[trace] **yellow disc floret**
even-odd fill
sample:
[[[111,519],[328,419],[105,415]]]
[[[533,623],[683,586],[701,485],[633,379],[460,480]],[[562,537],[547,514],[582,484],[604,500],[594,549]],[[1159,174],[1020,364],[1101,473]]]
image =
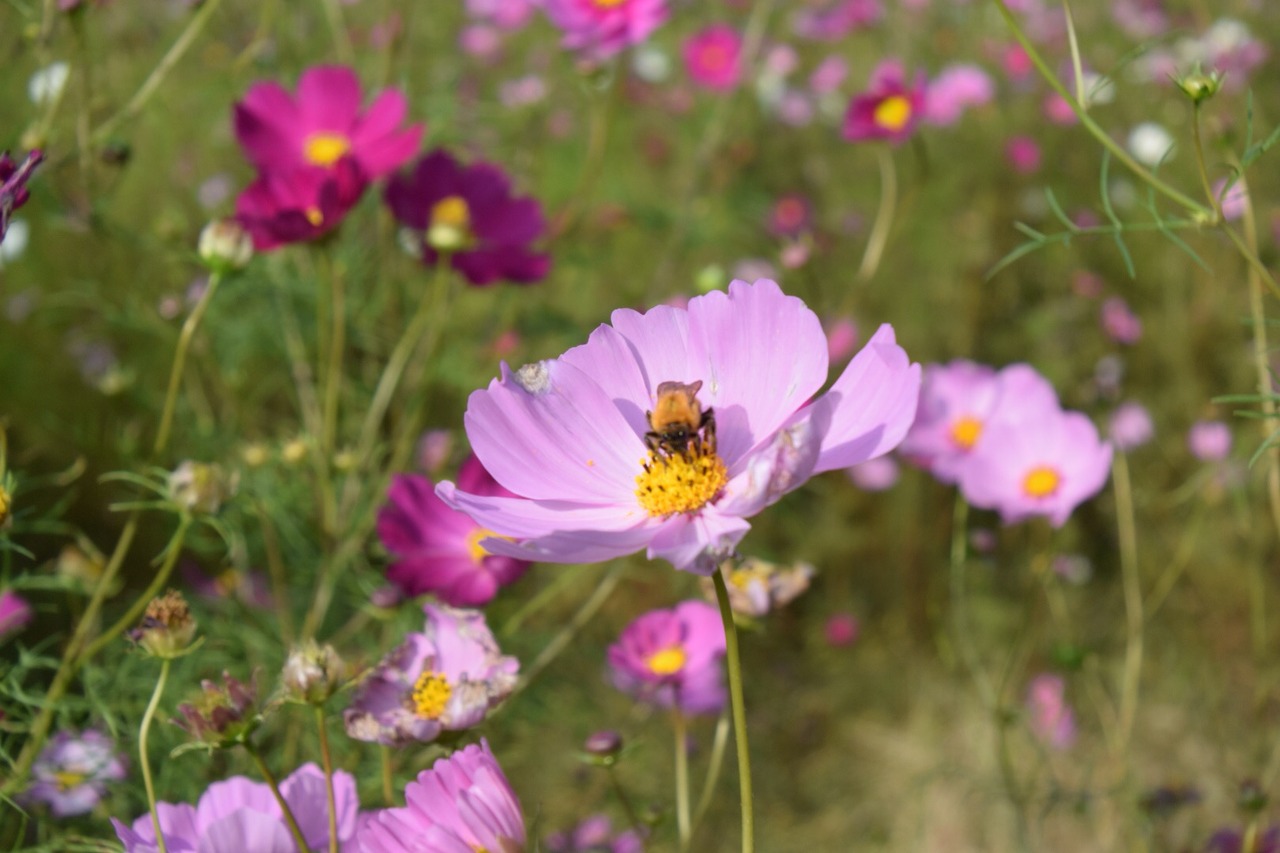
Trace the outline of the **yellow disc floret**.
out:
[[[64,792],[83,784],[87,778],[86,774],[72,771],[58,771],[54,773],[55,782],[59,790]]]
[[[414,712],[420,717],[433,720],[439,718],[443,713],[453,690],[444,674],[427,669],[422,672],[417,679],[411,696]]]
[[[651,516],[666,517],[674,514],[695,512],[716,498],[728,482],[728,472],[720,456],[704,448],[668,455],[654,451],[636,479],[637,487],[636,495],[641,505]]]
[[[911,103],[907,98],[900,95],[893,95],[886,98],[875,107],[873,117],[876,125],[892,132],[897,132],[905,128],[912,116],[913,109]]]
[[[304,144],[304,157],[311,164],[322,167],[330,167],[351,150],[350,141],[344,136],[340,134],[321,131],[308,136]]]
[[[687,656],[683,648],[679,646],[673,646],[659,651],[648,658],[647,665],[654,674],[662,676],[675,674],[683,669],[687,660]]]
[[[1062,479],[1056,470],[1048,466],[1038,466],[1028,472],[1023,481],[1023,489],[1027,496],[1034,498],[1042,498],[1050,496],[1058,490]]]
[[[967,415],[959,418],[951,425],[950,436],[955,445],[966,451],[972,449],[981,435],[983,424],[979,419]]]

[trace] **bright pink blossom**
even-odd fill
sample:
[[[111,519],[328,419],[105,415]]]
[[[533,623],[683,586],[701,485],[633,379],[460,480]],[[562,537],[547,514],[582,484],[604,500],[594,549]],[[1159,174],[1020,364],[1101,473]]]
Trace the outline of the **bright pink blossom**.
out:
[[[715,714],[724,708],[726,697],[721,659],[726,650],[724,629],[717,608],[702,601],[684,601],[672,609],[653,610],[640,616],[625,629],[617,642],[609,647],[608,658],[614,684],[621,690],[643,701],[693,714]]]
[[[1017,136],[1008,140],[1005,147],[1005,154],[1006,160],[1016,173],[1023,174],[1031,174],[1038,170],[1041,164],[1041,151],[1037,142],[1029,136]]]
[[[967,109],[991,103],[995,96],[995,85],[986,71],[975,65],[967,64],[958,64],[947,67],[928,83],[923,110],[923,121],[934,125],[945,126],[955,124]]]
[[[642,42],[667,19],[669,13],[667,0],[542,0],[543,10],[554,25],[564,31],[563,43],[565,47],[583,53],[587,58],[598,61],[609,58],[625,48]]]
[[[475,453],[495,479],[519,498],[477,496],[443,482],[436,490],[447,504],[472,516],[480,525],[506,538],[480,542],[491,553],[550,562],[598,562],[644,549],[682,569],[707,574],[746,535],[749,518],[815,474],[854,465],[895,448],[912,421],[919,390],[919,370],[896,343],[891,326],[882,326],[823,396],[813,398],[828,378],[827,342],[818,318],[800,299],[785,295],[774,281],[734,282],[728,289],[692,298],[686,310],[661,305],[643,314],[622,308],[585,343],[554,359],[510,370],[504,363],[501,378],[470,396],[464,422]],[[681,454],[652,452],[644,442],[659,386],[665,382],[697,384],[696,403],[714,411],[717,440],[690,443]]]
[[[1229,455],[1232,445],[1232,435],[1229,427],[1225,422],[1213,420],[1202,420],[1193,424],[1187,435],[1188,448],[1195,457],[1202,461],[1220,461]]]
[[[1046,673],[1035,676],[1028,686],[1026,703],[1032,730],[1043,742],[1056,749],[1066,749],[1075,742],[1076,729],[1073,711],[1065,700],[1065,682],[1061,676]]]
[[[335,229],[363,194],[367,181],[354,159],[345,156],[331,169],[316,167],[300,167],[291,171],[278,170],[264,173],[240,194],[236,202],[236,220],[251,234],[256,251],[267,251],[289,244],[317,239]]]
[[[742,49],[742,38],[736,29],[727,25],[719,24],[706,27],[686,40],[683,47],[683,56],[687,72],[695,84],[714,91],[729,91],[736,87],[742,75],[741,57]]]
[[[885,60],[874,70],[867,91],[853,99],[846,114],[842,135],[848,141],[886,140],[896,145],[910,137],[924,116],[927,80],[923,73],[917,74],[914,81],[908,82],[902,63],[895,60]]]
[[[32,609],[26,600],[19,594],[10,589],[4,589],[0,594],[0,643],[6,641],[10,636],[22,630],[32,621],[33,615]]]

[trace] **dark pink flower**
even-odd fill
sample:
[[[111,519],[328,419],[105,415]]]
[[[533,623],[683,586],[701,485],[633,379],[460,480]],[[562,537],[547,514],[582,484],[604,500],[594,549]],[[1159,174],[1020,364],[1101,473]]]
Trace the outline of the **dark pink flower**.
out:
[[[299,167],[291,171],[277,170],[265,172],[239,195],[236,204],[236,220],[250,233],[256,251],[267,251],[289,244],[317,239],[335,229],[364,192],[367,181],[353,157],[343,157],[333,168]]]
[[[837,648],[850,646],[856,641],[860,633],[860,623],[854,615],[849,613],[836,613],[829,617],[824,627],[824,640],[830,647]]]
[[[31,150],[21,164],[16,164],[7,151],[0,154],[0,243],[3,241],[12,213],[24,205],[29,197],[29,191],[26,185],[35,169],[45,157],[40,150]]]
[[[433,483],[424,476],[408,474],[395,476],[388,494],[388,502],[379,512],[377,530],[382,543],[395,557],[387,572],[388,580],[410,597],[431,593],[447,604],[462,607],[483,606],[493,599],[499,589],[519,578],[531,564],[526,561],[488,553],[479,543],[494,534],[481,527],[464,514],[447,507],[435,493]],[[482,495],[511,497],[512,493],[498,485],[474,456],[470,455],[459,470],[458,485],[468,492]]]
[[[911,136],[923,117],[926,94],[926,78],[922,73],[917,75],[913,82],[908,83],[902,64],[895,60],[887,60],[879,65],[873,73],[867,91],[853,99],[846,114],[842,135],[848,141],[885,140],[898,145]]]
[[[705,28],[687,39],[683,47],[683,55],[687,71],[695,84],[716,91],[728,91],[737,86],[742,74],[741,64],[742,38],[736,29],[728,25],[716,24]]]
[[[1041,163],[1041,151],[1039,145],[1029,136],[1017,136],[1009,139],[1005,147],[1005,156],[1007,161],[1016,173],[1023,174],[1029,174],[1038,170]]]
[[[721,660],[726,650],[724,629],[717,609],[702,601],[685,601],[673,608],[649,611],[632,622],[608,651],[608,658],[615,686],[640,700],[692,714],[715,714],[723,708],[726,700]]]
[[[798,193],[785,193],[777,198],[770,210],[767,225],[770,234],[781,237],[797,237],[810,229],[812,222],[812,206],[807,197]]]
[[[474,285],[486,285],[502,279],[518,283],[534,283],[545,277],[550,267],[550,258],[529,248],[547,230],[540,203],[531,198],[513,196],[508,176],[496,166],[480,162],[464,168],[446,151],[438,149],[421,158],[410,172],[394,175],[388,182],[384,199],[398,221],[419,236],[423,264],[434,267],[441,252],[447,253],[451,265]]]
[[[0,594],[0,643],[6,641],[9,636],[20,631],[30,623],[33,617],[33,613],[30,606],[22,596],[10,589],[5,589]]]
[[[422,139],[423,125],[402,128],[407,110],[407,99],[397,89],[384,90],[363,112],[360,82],[354,71],[342,66],[315,66],[304,72],[299,80],[296,98],[275,82],[256,82],[234,109],[235,133],[249,160],[259,171],[292,173],[301,167],[335,168],[341,160],[350,156],[366,179],[374,180],[390,173],[412,157]]]

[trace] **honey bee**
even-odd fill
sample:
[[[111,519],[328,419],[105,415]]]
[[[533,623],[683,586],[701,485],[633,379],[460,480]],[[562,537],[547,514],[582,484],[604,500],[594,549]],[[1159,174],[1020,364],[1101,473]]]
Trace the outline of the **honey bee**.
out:
[[[645,412],[651,429],[644,437],[647,446],[652,453],[669,456],[688,453],[691,447],[695,453],[715,453],[716,445],[714,411],[710,408],[703,410],[696,396],[703,383],[699,380],[689,384],[667,380],[657,386],[657,399],[653,411]]]

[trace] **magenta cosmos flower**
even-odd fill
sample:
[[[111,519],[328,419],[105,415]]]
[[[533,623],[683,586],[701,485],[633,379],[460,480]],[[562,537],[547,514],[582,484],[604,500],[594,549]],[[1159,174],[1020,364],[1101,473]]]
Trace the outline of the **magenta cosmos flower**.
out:
[[[29,191],[26,186],[35,169],[43,159],[43,153],[37,149],[29,152],[21,164],[16,164],[7,151],[0,154],[0,242],[3,241],[12,213],[25,204],[29,197]]]
[[[32,767],[32,785],[21,797],[25,803],[42,803],[48,806],[53,816],[60,818],[88,813],[100,802],[109,783],[123,780],[126,775],[126,763],[110,736],[91,728],[82,733],[60,731],[43,749]]]
[[[997,423],[1018,423],[1058,409],[1057,395],[1052,386],[1028,365],[1016,364],[997,371],[990,367],[966,360],[956,360],[947,364],[926,366],[916,418],[900,449],[901,453],[945,483],[957,483],[970,456],[982,442],[990,426]]]
[[[0,643],[4,643],[11,635],[23,630],[31,621],[34,615],[31,607],[23,597],[11,589],[0,590]]]
[[[504,699],[515,686],[519,663],[514,657],[502,656],[482,613],[429,604],[424,607],[426,622],[424,633],[410,633],[398,648],[386,656],[361,682],[344,717],[347,733],[354,739],[398,747],[416,741],[432,741],[445,731],[458,731],[477,725],[491,708]]]
[[[268,785],[238,776],[211,784],[195,805],[158,802],[157,812],[166,847],[170,853],[208,853],[212,851],[242,851],[256,853],[297,853],[297,847],[289,830],[282,811]],[[328,850],[329,838],[326,780],[322,770],[310,763],[299,768],[279,783],[280,792],[297,822],[309,850]],[[358,807],[357,789],[353,775],[338,769],[333,776],[338,841],[345,846],[355,833]],[[150,813],[138,817],[130,827],[113,818],[116,833],[127,853],[155,853],[159,850]]]
[[[926,100],[926,76],[922,73],[917,75],[913,82],[908,83],[902,63],[895,60],[886,60],[874,70],[867,91],[853,99],[846,114],[842,135],[847,141],[886,140],[896,145],[910,137],[922,118]]]
[[[721,24],[707,27],[687,39],[683,47],[683,55],[686,69],[695,84],[714,91],[728,91],[736,87],[741,77],[742,36],[733,27]]]
[[[356,835],[354,849],[358,853],[470,853],[475,850],[502,853],[524,850],[527,840],[520,803],[486,742],[482,740],[435,762],[430,770],[425,770],[405,788],[405,807],[380,810],[365,816]]]
[[[532,251],[528,245],[540,238],[547,227],[538,201],[512,195],[509,179],[500,168],[483,162],[464,167],[446,152],[438,149],[421,158],[411,171],[389,179],[384,197],[395,218],[420,240],[422,263],[434,268],[441,252],[447,253],[451,265],[474,285],[484,285],[503,279],[519,283],[533,283],[545,277],[550,264],[548,255]]]
[[[564,32],[563,45],[597,61],[607,59],[627,47],[642,42],[665,21],[668,15],[668,0],[542,0],[542,7],[550,21]]]
[[[430,593],[447,604],[460,607],[483,606],[493,599],[499,588],[515,581],[528,569],[530,562],[488,553],[479,543],[493,534],[477,525],[470,517],[447,507],[435,493],[433,483],[421,475],[401,475],[394,478],[388,494],[388,503],[378,513],[377,530],[382,543],[396,558],[388,568],[387,579],[409,597]],[[512,495],[493,480],[473,454],[469,455],[459,471],[458,484],[465,492],[480,495]]]
[[[615,833],[610,817],[602,814],[596,814],[585,819],[571,830],[551,834],[544,839],[545,849],[550,853],[643,853],[644,847],[642,838],[636,830],[629,829]]]
[[[686,601],[671,609],[654,610],[644,614],[627,626],[617,642],[608,648],[608,659],[614,686],[642,701],[692,714],[715,714],[724,708],[726,698],[721,661],[726,651],[724,628],[717,608],[702,601]]]
[[[268,251],[284,245],[316,239],[334,230],[365,191],[366,179],[353,158],[344,158],[331,168],[300,167],[291,171],[275,171],[264,173],[240,194],[236,202],[236,220],[251,234],[256,251]]]
[[[290,173],[304,167],[334,168],[345,156],[353,159],[366,179],[374,180],[392,172],[415,154],[424,132],[421,124],[403,128],[408,102],[402,93],[391,88],[380,93],[365,111],[361,109],[363,98],[358,77],[349,67],[319,66],[306,70],[299,80],[296,98],[276,82],[256,82],[234,108],[234,131],[250,162],[262,173]]]
[[[1006,525],[1034,516],[1046,516],[1054,526],[1061,526],[1079,504],[1095,495],[1108,479],[1113,449],[1100,439],[1097,429],[1087,417],[1077,412],[1062,412],[1055,406],[1038,416],[1015,423],[1001,422],[991,424],[986,430],[982,442],[975,448],[960,474],[960,488],[966,499],[976,507],[999,510]]]
[[[490,552],[539,561],[576,563],[606,560],[646,548],[650,557],[666,559],[678,568],[708,575],[749,530],[747,519],[817,473],[849,466],[886,453],[900,442],[913,417],[919,388],[919,368],[895,342],[892,327],[882,326],[823,396],[812,399],[828,378],[827,344],[819,318],[799,299],[785,295],[774,281],[763,280],[692,298],[685,309],[662,305],[644,313],[620,309],[583,344],[556,358],[511,371],[504,363],[501,378],[470,396],[464,422],[474,451],[494,478],[518,498],[470,495],[447,481],[436,488],[444,501],[504,538],[481,541]],[[645,441],[654,426],[647,413],[660,405],[664,432],[674,436],[686,429],[687,441]],[[714,411],[714,438],[697,414]]]

